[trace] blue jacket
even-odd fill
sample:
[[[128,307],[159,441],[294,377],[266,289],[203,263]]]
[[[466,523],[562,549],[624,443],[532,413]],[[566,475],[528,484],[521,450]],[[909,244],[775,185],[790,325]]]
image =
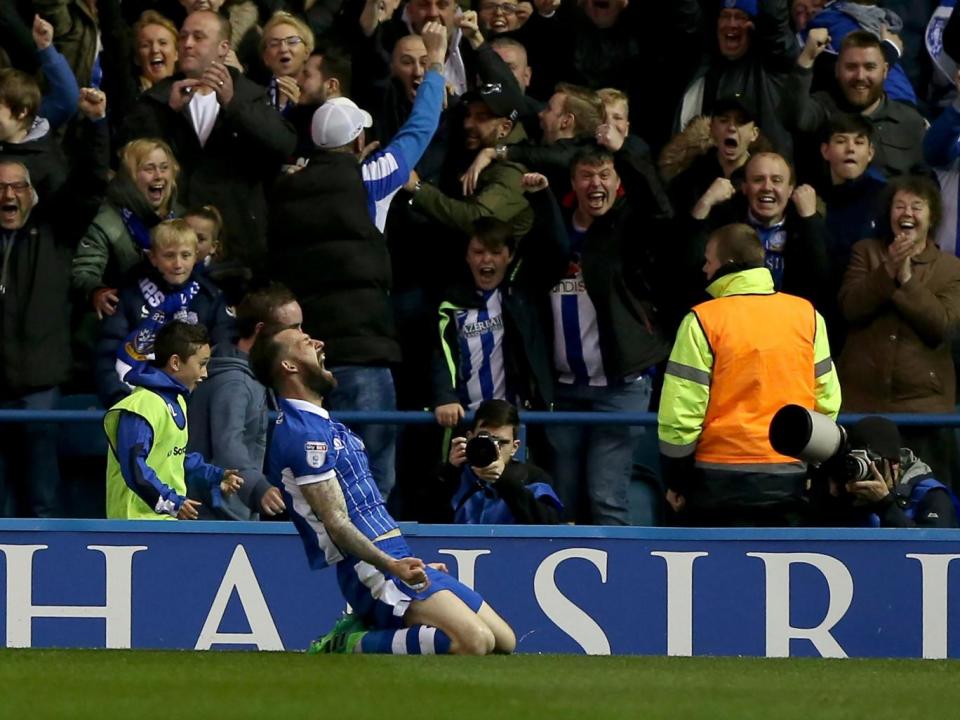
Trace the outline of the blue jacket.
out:
[[[429,145],[438,126],[445,95],[444,77],[435,71],[428,71],[418,89],[410,116],[384,150],[374,152],[364,160],[361,167],[363,182],[367,192],[371,218],[379,230],[383,232],[391,202],[397,191],[407,182],[411,171],[417,164]]]
[[[129,393],[129,389],[116,372],[116,354],[118,349],[145,316],[147,309],[145,301],[136,281],[144,277],[149,278],[165,293],[182,288],[174,288],[164,281],[152,267],[142,272],[130,274],[135,281],[121,287],[118,293],[119,303],[115,313],[103,319],[99,324],[95,361],[96,383],[98,396],[104,407],[110,407]],[[196,268],[190,279],[199,281],[200,291],[190,302],[189,311],[197,316],[195,322],[203,324],[207,328],[212,345],[232,341],[235,330],[234,318],[227,312],[227,306],[219,289]]]
[[[563,510],[563,505],[551,486],[545,473],[534,466],[516,462],[510,462],[497,482],[492,484],[480,480],[468,465],[459,471],[460,481],[450,501],[454,522],[458,524],[558,524]],[[458,469],[448,466],[448,473]]]
[[[47,81],[48,91],[42,98],[39,115],[47,119],[53,131],[65,124],[76,114],[80,95],[78,83],[65,57],[52,45],[46,49],[37,53],[43,74]]]

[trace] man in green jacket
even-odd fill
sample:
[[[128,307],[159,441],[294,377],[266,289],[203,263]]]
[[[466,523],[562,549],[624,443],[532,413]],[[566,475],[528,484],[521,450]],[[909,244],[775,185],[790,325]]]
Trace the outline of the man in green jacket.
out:
[[[494,217],[512,225],[514,238],[521,239],[533,225],[533,212],[524,194],[521,183],[526,167],[502,159],[491,164],[479,175],[473,195],[461,198],[450,197],[434,185],[422,182],[414,171],[404,189],[412,193],[411,204],[434,220],[467,236],[471,234],[474,222],[481,217]],[[462,99],[465,108],[464,127],[467,151],[473,152],[518,142],[527,138],[522,126],[518,121],[518,98],[513,97],[512,89],[499,83],[489,83],[464,95]]]

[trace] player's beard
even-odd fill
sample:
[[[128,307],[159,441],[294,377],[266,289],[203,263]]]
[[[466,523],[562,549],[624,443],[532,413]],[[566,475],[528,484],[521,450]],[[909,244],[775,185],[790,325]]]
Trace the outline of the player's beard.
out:
[[[337,385],[337,381],[331,372],[323,368],[305,367],[306,376],[305,382],[308,387],[322,397],[326,397]]]

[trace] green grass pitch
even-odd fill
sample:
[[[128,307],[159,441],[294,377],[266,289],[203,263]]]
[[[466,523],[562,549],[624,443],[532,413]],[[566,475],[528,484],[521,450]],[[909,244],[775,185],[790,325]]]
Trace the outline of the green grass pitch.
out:
[[[818,720],[861,718],[872,720],[949,719],[960,717],[960,666],[954,661],[535,656],[471,658],[439,657],[308,656],[296,653],[27,650],[0,649],[0,718],[89,718],[172,719],[179,718],[317,720],[395,720],[509,718],[598,720],[608,718],[653,719]]]

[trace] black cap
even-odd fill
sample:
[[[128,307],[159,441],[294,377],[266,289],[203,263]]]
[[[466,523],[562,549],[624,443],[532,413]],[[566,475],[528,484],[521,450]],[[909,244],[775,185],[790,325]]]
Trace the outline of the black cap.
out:
[[[494,116],[507,119],[515,123],[519,116],[519,107],[521,100],[511,88],[503,83],[483,83],[476,88],[462,95],[462,101],[466,103],[479,101],[486,104]]]
[[[712,115],[716,116],[731,111],[739,111],[747,122],[756,122],[757,118],[757,111],[755,105],[750,97],[742,93],[738,93],[734,95],[725,96],[717,99],[714,104],[712,110]]]
[[[848,446],[852,449],[867,449],[886,459],[899,460],[902,442],[900,434],[896,424],[886,418],[878,416],[870,416],[862,419],[849,429],[847,438]]]

